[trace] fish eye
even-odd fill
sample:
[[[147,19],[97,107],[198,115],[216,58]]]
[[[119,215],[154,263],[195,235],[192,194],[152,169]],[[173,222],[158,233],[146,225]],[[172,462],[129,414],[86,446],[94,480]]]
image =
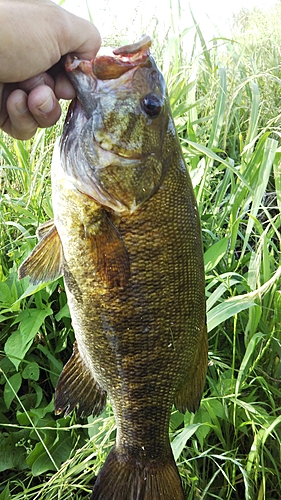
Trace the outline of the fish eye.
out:
[[[158,97],[156,95],[152,94],[147,94],[143,99],[141,104],[143,109],[148,116],[152,118],[158,116],[160,113],[162,109],[162,103]]]

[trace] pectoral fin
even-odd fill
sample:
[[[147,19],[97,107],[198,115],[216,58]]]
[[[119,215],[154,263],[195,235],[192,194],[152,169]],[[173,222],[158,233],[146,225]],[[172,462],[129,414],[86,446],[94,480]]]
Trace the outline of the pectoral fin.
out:
[[[97,258],[97,271],[100,275],[102,279],[110,288],[115,287],[122,287],[126,285],[130,276],[130,269],[129,256],[123,240],[117,229],[107,216],[103,224],[102,230],[97,233],[93,238],[93,244],[95,245]]]
[[[89,369],[81,357],[76,342],[73,344],[73,354],[65,366],[59,378],[55,392],[55,413],[60,414],[65,410],[64,416],[66,416],[78,405],[77,415],[85,417],[91,415],[98,415],[104,410],[106,403],[106,397],[107,393],[103,390],[95,380]]]
[[[63,274],[62,264],[63,262],[63,254],[61,242],[56,228],[52,219],[39,227],[36,233],[39,239],[39,243],[35,247],[27,259],[19,267],[18,272],[19,280],[29,275],[31,284],[38,284],[42,282],[54,281]]]
[[[50,219],[39,226],[36,231],[36,235],[39,241],[41,241],[42,240],[44,236],[46,236],[49,232],[51,230],[55,227],[54,220],[55,219]]]

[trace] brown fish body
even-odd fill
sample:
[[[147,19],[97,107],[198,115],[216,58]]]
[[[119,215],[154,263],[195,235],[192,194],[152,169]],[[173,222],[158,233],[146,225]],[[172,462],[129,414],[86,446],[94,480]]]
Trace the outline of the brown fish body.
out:
[[[190,179],[185,166],[171,116],[163,79],[151,57],[141,46],[128,70],[120,76],[110,74],[110,80],[99,81],[90,70],[71,68],[81,104],[77,103],[67,119],[60,150],[55,155],[52,169],[53,199],[57,237],[61,246],[61,263],[58,267],[63,270],[76,341],[73,356],[64,368],[57,387],[55,402],[57,412],[70,411],[78,404],[81,415],[99,414],[103,409],[108,395],[112,404],[117,425],[116,443],[98,477],[91,498],[97,500],[183,500],[183,493],[169,442],[169,420],[173,402],[180,411],[196,411],[202,395],[207,363],[203,259],[199,217]],[[86,88],[94,81],[96,88],[85,104],[85,81],[79,86],[86,73]],[[116,56],[120,67],[124,56]]]

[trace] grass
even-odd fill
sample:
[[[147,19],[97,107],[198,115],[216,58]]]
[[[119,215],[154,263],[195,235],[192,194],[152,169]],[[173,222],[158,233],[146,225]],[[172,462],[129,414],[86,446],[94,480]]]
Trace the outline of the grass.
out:
[[[173,39],[160,49],[155,40],[155,53],[164,64],[169,53],[170,66],[165,69],[175,121],[201,213],[205,261],[209,340],[209,366],[204,396],[197,414],[172,412],[170,426],[172,445],[186,491],[186,499],[251,500],[276,500],[280,498],[281,484],[280,458],[281,454],[281,328],[280,253],[281,163],[279,97],[280,91],[279,38],[281,30],[276,28],[267,39],[262,32],[248,44],[242,43],[257,24],[260,13],[254,12],[244,21],[244,33],[235,32],[232,40],[216,39],[209,47],[194,19],[194,49],[187,63],[180,43],[187,33]],[[0,268],[0,449],[0,500],[19,499],[83,500],[89,497],[94,477],[102,465],[115,437],[115,425],[110,404],[98,419],[79,420],[73,415],[61,419],[53,414],[53,393],[61,368],[70,355],[74,338],[62,279],[43,287],[30,287],[28,280],[18,281],[16,269],[35,244],[35,231],[38,225],[52,216],[49,170],[52,148],[61,126],[61,122],[53,128],[38,132],[33,140],[21,142],[12,140],[3,134],[0,138],[0,219],[1,245]],[[268,13],[264,23],[266,27],[272,14]],[[278,5],[274,18],[278,20]]]

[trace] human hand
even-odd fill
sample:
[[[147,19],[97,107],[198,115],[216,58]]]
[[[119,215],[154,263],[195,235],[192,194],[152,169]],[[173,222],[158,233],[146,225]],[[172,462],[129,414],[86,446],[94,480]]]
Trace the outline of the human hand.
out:
[[[39,126],[43,128],[53,125],[59,118],[61,111],[58,99],[71,99],[75,97],[75,90],[65,74],[61,60],[62,56],[68,53],[73,53],[82,59],[90,59],[94,58],[100,46],[100,34],[93,24],[68,12],[49,0],[0,0],[1,23],[0,42],[0,128],[13,137],[19,139],[27,139],[33,136]]]

